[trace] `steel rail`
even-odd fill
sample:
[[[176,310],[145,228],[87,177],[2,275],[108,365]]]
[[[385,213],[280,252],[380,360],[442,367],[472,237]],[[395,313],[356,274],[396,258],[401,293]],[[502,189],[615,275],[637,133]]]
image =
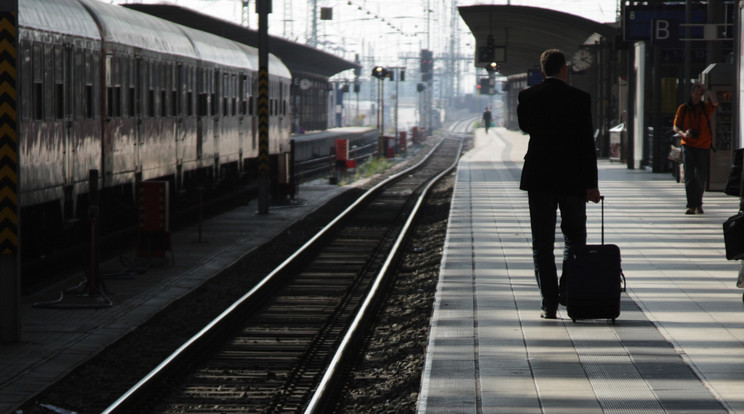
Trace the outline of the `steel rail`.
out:
[[[376,276],[375,280],[335,353],[323,377],[304,412],[306,414],[316,414],[323,408],[323,402],[328,396],[329,386],[338,372],[342,361],[349,350],[350,345],[358,331],[364,319],[368,317],[367,313],[371,304],[376,297],[391,264],[398,255],[399,250],[406,238],[414,220],[417,216],[421,206],[426,198],[431,187],[443,177],[448,174],[457,166],[463,143],[461,139],[456,159],[448,168],[429,181],[419,196],[387,258]]]
[[[132,404],[138,393],[144,390],[147,385],[161,375],[194,346],[209,335],[234,312],[247,302],[253,299],[255,295],[268,285],[286,268],[296,259],[311,248],[311,246],[332,230],[337,224],[358,207],[367,199],[389,184],[415,170],[428,161],[445,140],[441,140],[421,161],[413,166],[389,177],[367,191],[296,251],[259,282],[248,292],[232,304],[224,311],[182,345],[103,411],[102,414],[110,414],[124,412],[128,404]]]

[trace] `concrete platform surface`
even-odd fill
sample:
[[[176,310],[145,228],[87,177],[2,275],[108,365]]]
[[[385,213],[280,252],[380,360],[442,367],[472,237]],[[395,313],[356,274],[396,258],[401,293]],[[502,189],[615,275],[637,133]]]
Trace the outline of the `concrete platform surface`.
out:
[[[517,189],[528,136],[496,127],[486,135],[483,129],[476,130],[475,147],[464,156],[459,166],[418,408],[418,413],[707,413],[744,412],[744,307],[741,290],[735,286],[740,263],[726,260],[722,231],[722,221],[738,211],[738,199],[715,191],[704,194],[704,215],[685,215],[685,185],[675,182],[671,174],[627,169],[625,164],[599,161],[600,189],[605,196],[605,243],[618,244],[622,253],[622,267],[627,279],[627,293],[623,293],[620,317],[614,325],[605,320],[571,321],[562,306],[557,320],[540,320],[540,297],[533,270],[529,214],[526,193]],[[600,244],[600,205],[588,205],[588,243]],[[555,254],[561,256],[562,237],[558,231]]]

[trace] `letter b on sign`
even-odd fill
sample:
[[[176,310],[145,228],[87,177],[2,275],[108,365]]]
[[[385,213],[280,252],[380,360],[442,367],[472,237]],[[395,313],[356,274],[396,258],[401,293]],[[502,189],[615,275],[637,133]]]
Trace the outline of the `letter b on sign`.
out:
[[[660,19],[654,19],[652,22],[652,45],[657,46],[665,46],[670,47],[679,43],[679,24],[676,20]]]

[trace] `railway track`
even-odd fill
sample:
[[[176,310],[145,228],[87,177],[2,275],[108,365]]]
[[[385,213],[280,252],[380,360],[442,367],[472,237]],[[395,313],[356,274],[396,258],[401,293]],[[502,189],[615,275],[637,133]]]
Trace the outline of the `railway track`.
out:
[[[384,276],[395,261],[400,246],[428,187],[457,163],[462,139],[444,139],[427,158],[416,166],[392,177],[369,191],[243,297],[180,348],[103,412],[279,412],[294,411],[321,412],[333,399],[332,391],[346,361],[374,310],[387,282]]]

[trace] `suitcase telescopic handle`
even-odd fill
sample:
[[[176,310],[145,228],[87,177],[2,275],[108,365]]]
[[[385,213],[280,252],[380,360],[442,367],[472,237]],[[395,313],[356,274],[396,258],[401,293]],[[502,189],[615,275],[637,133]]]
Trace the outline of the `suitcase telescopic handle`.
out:
[[[601,194],[600,198],[601,202],[601,244],[604,245],[604,202],[605,196]]]

